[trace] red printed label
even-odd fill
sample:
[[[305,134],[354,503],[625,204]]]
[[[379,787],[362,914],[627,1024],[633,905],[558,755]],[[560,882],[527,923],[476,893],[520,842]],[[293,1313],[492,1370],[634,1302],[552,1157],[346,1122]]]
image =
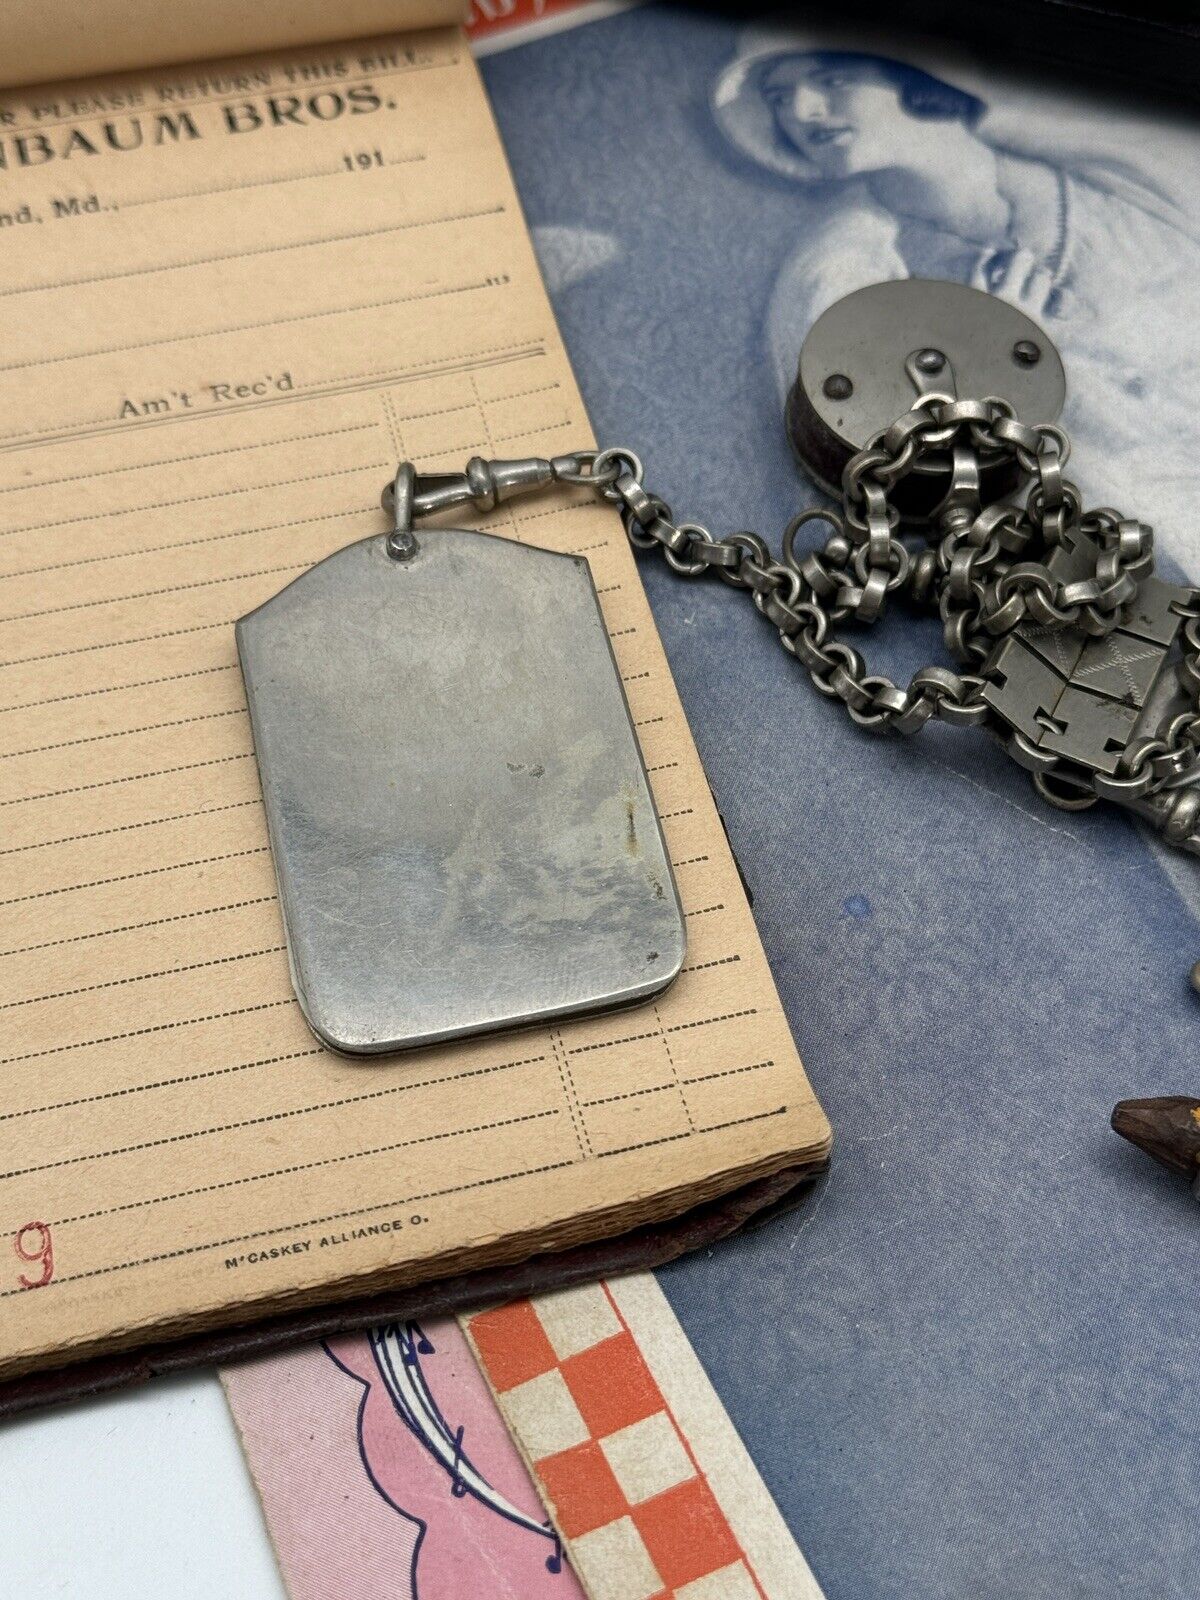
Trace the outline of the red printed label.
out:
[[[44,1286],[50,1282],[54,1273],[54,1260],[52,1234],[48,1224],[38,1221],[26,1223],[19,1229],[14,1238],[14,1250],[23,1262],[33,1264],[41,1270],[38,1276],[30,1276],[23,1272],[18,1277],[22,1288],[30,1289]]]

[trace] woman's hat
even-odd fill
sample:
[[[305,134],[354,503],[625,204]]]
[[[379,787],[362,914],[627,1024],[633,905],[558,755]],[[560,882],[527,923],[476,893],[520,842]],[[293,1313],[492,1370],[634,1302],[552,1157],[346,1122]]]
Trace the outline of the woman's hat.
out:
[[[811,52],[796,40],[790,43],[780,39],[740,53],[721,71],[712,91],[712,111],[718,126],[735,148],[759,165],[788,178],[812,183],[819,180],[818,168],[786,139],[764,94],[764,84],[772,69],[782,61],[807,55]]]

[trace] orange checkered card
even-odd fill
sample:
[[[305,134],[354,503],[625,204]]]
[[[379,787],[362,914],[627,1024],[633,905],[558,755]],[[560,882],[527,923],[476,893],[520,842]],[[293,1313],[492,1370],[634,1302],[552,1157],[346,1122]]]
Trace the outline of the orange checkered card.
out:
[[[589,1600],[819,1600],[820,1590],[657,1283],[649,1274],[560,1291],[460,1319],[517,1445],[524,1457]]]
[[[393,1324],[230,1368],[223,1376],[291,1600],[582,1600],[818,1600],[820,1591],[655,1280],[648,1274],[577,1288],[454,1319]]]

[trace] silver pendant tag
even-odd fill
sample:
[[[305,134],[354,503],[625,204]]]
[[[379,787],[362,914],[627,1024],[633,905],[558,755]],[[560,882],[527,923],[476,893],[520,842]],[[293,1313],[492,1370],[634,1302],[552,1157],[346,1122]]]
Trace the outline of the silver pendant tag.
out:
[[[686,945],[684,920],[627,705],[586,561],[476,532],[430,529],[409,559],[393,559],[386,534],[342,548],[236,625],[295,990],[310,1027],[321,1041],[344,1054],[376,1054],[629,1005],[662,991],[680,971]]]

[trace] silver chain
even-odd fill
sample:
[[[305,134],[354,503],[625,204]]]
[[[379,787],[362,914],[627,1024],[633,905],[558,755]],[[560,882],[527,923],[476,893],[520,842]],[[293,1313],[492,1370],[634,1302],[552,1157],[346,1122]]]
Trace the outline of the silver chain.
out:
[[[629,540],[638,549],[660,549],[671,570],[690,579],[712,574],[746,592],[823,696],[842,701],[855,724],[876,732],[915,733],[934,716],[950,724],[984,727],[1004,738],[1015,759],[1032,770],[1039,793],[1070,810],[1106,797],[1147,815],[1171,842],[1200,850],[1200,724],[1200,590],[1180,590],[1171,610],[1181,619],[1177,676],[1187,703],[1149,735],[1130,742],[1115,773],[1051,753],[1003,719],[989,700],[989,668],[999,644],[1020,630],[1104,639],[1120,626],[1124,613],[1154,569],[1152,528],[1107,507],[1085,512],[1078,487],[1064,476],[1071,449],[1066,433],[1054,425],[1027,426],[1001,399],[968,400],[928,393],[848,461],[842,477],[842,509],[809,507],[787,523],[778,561],[760,535],[743,531],[717,538],[701,523],[675,521],[669,504],[646,488],[641,460],[625,447],[581,451],[544,461],[488,463],[474,457],[465,475],[418,479],[406,463],[384,497],[396,514],[395,555],[410,554],[412,517],[466,500],[487,511],[509,495],[558,483],[587,487],[619,509]],[[861,653],[834,632],[841,625],[877,623],[893,596],[940,617],[947,649],[960,671],[932,664],[917,671],[906,688],[868,669]],[[949,468],[949,485],[919,534],[903,534],[894,492],[905,479]],[[984,502],[980,484],[1006,469],[1031,479],[1023,501]],[[1096,556],[1088,567],[1060,577],[1054,552],[1071,549],[1079,534]],[[831,529],[821,549],[799,552],[796,537],[813,522]]]
[[[903,689],[882,675],[869,674],[860,652],[833,636],[836,624],[877,622],[894,594],[940,614],[948,652],[967,668],[988,658],[998,638],[1028,619],[1046,628],[1078,628],[1097,637],[1109,633],[1153,564],[1151,528],[1106,509],[1084,515],[1077,487],[1063,476],[1070,445],[1061,428],[1021,424],[1004,400],[964,401],[927,395],[849,461],[843,474],[843,510],[810,507],[787,524],[778,563],[758,535],[740,532],[718,540],[697,523],[674,524],[669,506],[643,488],[641,464],[629,450],[602,450],[592,459],[592,480],[606,499],[619,505],[630,541],[639,548],[661,547],[672,570],[692,578],[714,569],[730,585],[751,590],[756,608],[777,627],[783,647],[804,665],[821,694],[843,700],[856,723],[873,730],[914,734],[932,715],[954,724],[984,725],[990,717],[980,674],[927,666]],[[897,536],[901,518],[889,495],[902,478],[950,455],[951,485],[929,524],[942,535],[936,546],[913,551]],[[1103,550],[1094,575],[1068,584],[1054,577],[1043,560],[1073,524],[1097,538]],[[1007,458],[1034,478],[1024,504],[980,505],[979,478]],[[798,555],[795,541],[802,527],[821,521],[833,530],[821,550]]]

